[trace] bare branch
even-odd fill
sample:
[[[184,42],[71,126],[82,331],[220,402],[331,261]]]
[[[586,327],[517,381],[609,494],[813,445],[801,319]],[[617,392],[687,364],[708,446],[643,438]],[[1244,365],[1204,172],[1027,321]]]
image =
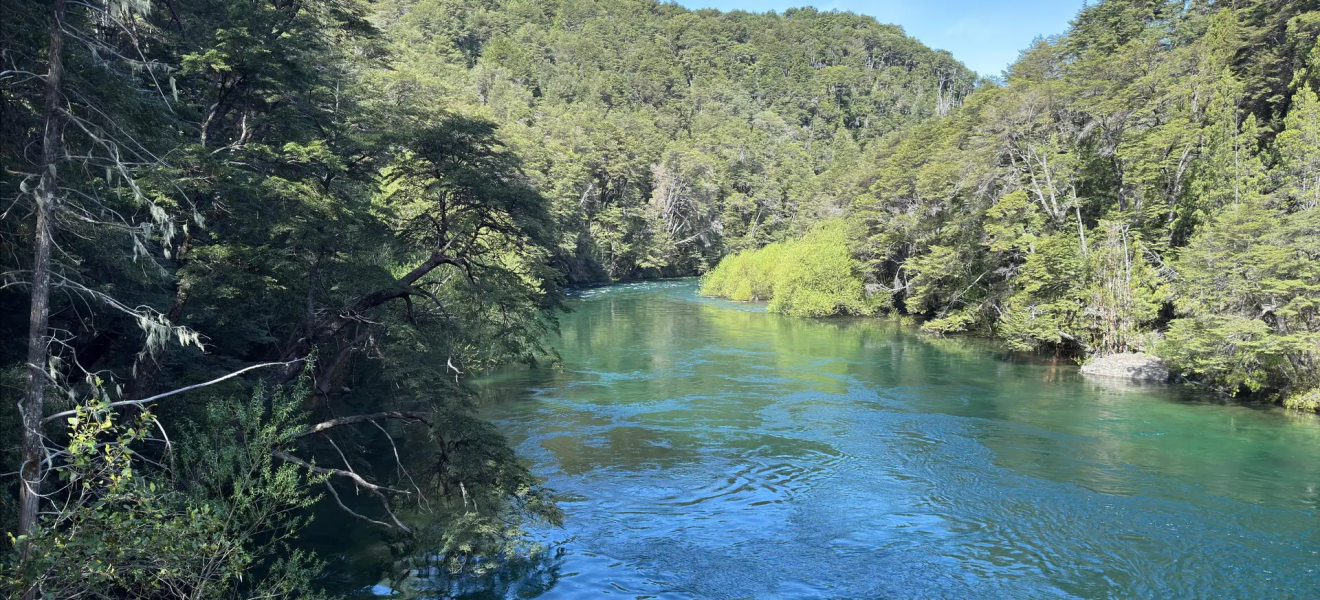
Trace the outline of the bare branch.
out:
[[[396,515],[392,512],[386,492],[394,494],[410,494],[411,492],[376,485],[369,482],[356,473],[339,469],[329,469],[318,467],[284,452],[276,450],[272,452],[272,456],[293,464],[306,468],[310,471],[321,474],[343,477],[350,479],[360,487],[368,490],[377,496],[386,512],[391,518],[397,527],[403,531],[411,533],[410,529],[400,521]],[[340,506],[344,506],[341,501]]]
[[[352,480],[362,488],[378,493],[385,492],[396,494],[408,494],[412,492],[381,486],[371,483],[354,472],[337,469],[329,469],[316,466],[288,453],[277,450],[271,453],[275,457],[290,463],[306,468],[314,473],[344,477]]]
[[[398,470],[409,479],[418,495],[418,502],[424,506],[428,504],[426,497],[409,472],[403,465],[393,438],[378,422],[374,420],[370,422],[383,433],[391,445]]]
[[[355,517],[368,522],[385,527],[392,527],[387,523],[369,518],[348,508],[342,501],[340,497],[330,481],[326,480],[325,484],[331,495],[342,510]]]
[[[206,382],[188,386],[139,400],[132,400],[113,402],[107,406],[111,408],[123,406],[147,404],[167,397],[210,386],[235,377],[252,370],[274,366],[285,366],[306,360],[304,359],[296,359],[292,361],[266,363],[250,366]],[[73,416],[77,411],[70,410],[54,414],[44,419],[42,423],[49,422],[64,417]]]
[[[297,437],[303,437],[322,432],[337,427],[380,420],[397,419],[418,421],[429,424],[431,415],[423,412],[409,412],[387,411],[377,413],[337,418],[317,424],[300,433]]]

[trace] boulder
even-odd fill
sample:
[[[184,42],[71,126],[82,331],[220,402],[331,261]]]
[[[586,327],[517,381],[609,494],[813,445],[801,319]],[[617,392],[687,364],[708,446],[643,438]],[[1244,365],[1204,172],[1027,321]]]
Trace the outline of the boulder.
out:
[[[1171,373],[1169,369],[1159,358],[1143,353],[1121,353],[1093,358],[1081,367],[1081,372],[1088,375],[1126,379],[1138,381],[1165,382],[1170,379]]]

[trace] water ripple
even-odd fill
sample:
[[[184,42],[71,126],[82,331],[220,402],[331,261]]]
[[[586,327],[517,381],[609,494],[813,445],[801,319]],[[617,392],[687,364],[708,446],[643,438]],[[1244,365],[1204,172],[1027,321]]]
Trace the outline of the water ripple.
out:
[[[1275,412],[1209,403],[1178,387],[1099,386],[1079,377],[1073,368],[1028,361],[997,361],[997,352],[974,341],[933,344],[880,322],[794,320],[694,297],[691,281],[580,289],[557,345],[564,359],[564,372],[521,371],[493,379],[483,390],[485,408],[559,496],[568,517],[566,531],[539,532],[548,540],[566,540],[562,571],[542,598],[578,598],[603,594],[633,598],[1152,598],[1320,599],[1320,521],[1320,426]]]

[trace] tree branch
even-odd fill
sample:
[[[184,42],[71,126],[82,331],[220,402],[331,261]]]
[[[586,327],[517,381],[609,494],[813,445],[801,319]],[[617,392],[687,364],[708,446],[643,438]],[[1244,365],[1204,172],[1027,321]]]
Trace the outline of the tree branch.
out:
[[[397,494],[410,494],[411,492],[377,485],[369,482],[356,473],[340,469],[330,469],[318,467],[299,458],[281,451],[277,450],[272,452],[272,456],[293,464],[306,468],[310,471],[320,474],[344,477],[352,480],[361,487],[377,493],[387,492]]]
[[[315,434],[337,427],[380,420],[397,419],[418,421],[429,424],[431,415],[421,412],[408,412],[387,411],[377,413],[337,418],[314,425],[296,436],[300,438]]]
[[[400,521],[390,508],[389,500],[384,492],[396,494],[410,494],[411,492],[376,485],[369,482],[354,472],[337,469],[327,469],[315,466],[294,456],[281,451],[276,450],[272,452],[272,456],[293,464],[306,468],[310,471],[321,474],[344,477],[350,479],[360,487],[368,490],[378,497],[384,509],[399,529],[405,532],[411,533],[410,529]],[[360,517],[362,516],[347,509],[341,501],[339,505],[352,514]],[[334,495],[337,501],[339,500],[337,492]]]
[[[330,481],[326,480],[325,485],[340,508],[349,514],[355,517],[368,522],[385,527],[391,527],[388,523],[369,518],[348,508],[342,501],[340,497]]]
[[[283,362],[264,363],[247,367],[212,380],[202,383],[188,386],[139,400],[132,400],[113,402],[107,405],[112,408],[123,406],[147,404],[164,398],[193,390],[210,386],[235,377],[252,370],[273,366],[287,366],[291,364],[304,361],[306,359],[296,359],[291,361]],[[76,415],[75,409],[50,415],[44,419],[42,423],[49,422],[64,417]]]

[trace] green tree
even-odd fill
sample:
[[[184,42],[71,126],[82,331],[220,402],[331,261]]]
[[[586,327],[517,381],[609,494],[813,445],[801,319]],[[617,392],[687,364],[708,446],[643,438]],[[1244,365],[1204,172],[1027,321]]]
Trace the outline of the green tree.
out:
[[[982,85],[945,118],[899,129],[865,150],[871,173],[859,181],[848,213],[855,256],[865,264],[867,284],[890,295],[895,309],[918,317],[929,332],[975,332],[997,336],[1017,350],[1049,349],[1071,356],[1155,349],[1192,376],[1217,386],[1299,398],[1292,405],[1314,407],[1312,349],[1305,295],[1310,285],[1309,212],[1315,205],[1315,102],[1308,56],[1316,44],[1318,7],[1311,3],[1108,0],[1085,7],[1065,35],[1036,42],[1008,69],[1004,83]],[[1243,280],[1273,292],[1245,291]]]
[[[840,315],[871,315],[877,310],[876,299],[867,290],[848,245],[846,223],[840,220],[821,222],[800,239],[770,245],[755,251],[745,251],[725,260],[703,278],[701,293],[710,296],[721,296],[740,301],[767,301],[769,311],[802,317],[820,317]]]
[[[1294,95],[1291,111],[1285,120],[1285,130],[1279,134],[1276,145],[1280,161],[1275,173],[1279,179],[1280,193],[1285,203],[1295,210],[1309,210],[1320,206],[1320,99],[1308,84]]]
[[[0,587],[10,595],[36,594],[46,598],[148,598],[165,596],[195,598],[286,598],[313,597],[314,580],[323,565],[291,544],[308,522],[305,510],[318,500],[308,488],[327,482],[327,475],[306,475],[297,467],[276,459],[280,447],[297,439],[301,399],[295,395],[258,393],[246,400],[214,398],[201,422],[185,424],[184,433],[173,439],[158,436],[162,425],[148,406],[132,417],[115,412],[105,394],[77,407],[67,419],[68,446],[56,455],[52,469],[59,474],[63,497],[19,543],[26,547],[27,557],[0,576]]]
[[[1190,375],[1196,375],[1227,390],[1275,390],[1286,396],[1302,396],[1317,383],[1316,359],[1320,341],[1317,296],[1320,290],[1320,213],[1313,209],[1286,215],[1258,204],[1230,207],[1200,231],[1176,264],[1178,279],[1176,285],[1178,311],[1185,316],[1173,321],[1160,351],[1177,367]]]

